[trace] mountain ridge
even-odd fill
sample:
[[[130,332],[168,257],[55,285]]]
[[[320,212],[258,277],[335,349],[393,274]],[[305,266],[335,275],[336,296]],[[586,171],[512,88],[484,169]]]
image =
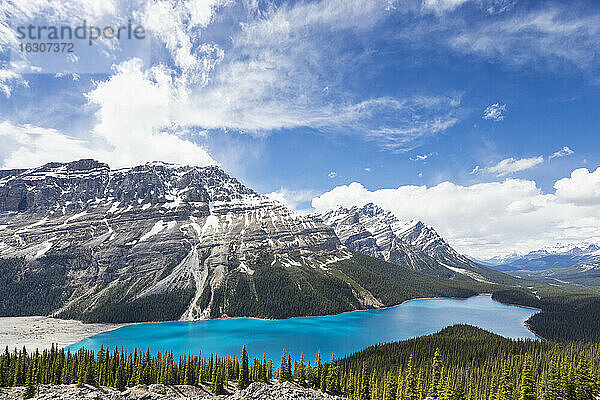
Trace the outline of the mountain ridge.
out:
[[[37,168],[5,171],[0,176],[0,314],[8,316],[45,313],[59,317],[95,322],[130,322],[154,320],[191,320],[233,316],[284,318],[289,316],[335,314],[340,312],[393,305],[412,297],[450,296],[465,297],[488,289],[488,277],[460,274],[462,283],[424,275],[410,269],[410,257],[426,260],[432,268],[454,253],[453,249],[443,250],[445,241],[417,222],[396,231],[409,246],[422,245],[430,254],[423,251],[406,251],[404,259],[391,263],[355,252],[343,246],[334,230],[316,217],[299,215],[278,202],[247,187],[217,166],[201,167],[185,166],[155,162],[129,168],[113,170],[106,164],[93,160],[79,160],[69,163],[49,163]],[[502,281],[511,277],[496,272]],[[479,269],[467,273],[478,274]]]
[[[483,282],[492,282],[511,283],[511,279],[493,270],[478,264],[455,250],[431,227],[416,219],[404,222],[395,217],[393,213],[372,203],[368,203],[361,207],[355,206],[347,208],[341,206],[318,215],[320,219],[333,228],[342,243],[350,249],[394,263],[409,265],[413,269],[423,273],[446,278],[464,280],[473,280]]]

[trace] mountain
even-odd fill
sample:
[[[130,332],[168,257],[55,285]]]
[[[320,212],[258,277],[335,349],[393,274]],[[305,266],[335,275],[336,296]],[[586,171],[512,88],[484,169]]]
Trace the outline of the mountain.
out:
[[[497,270],[512,273],[520,273],[517,271],[541,271],[556,268],[563,268],[576,266],[582,264],[586,264],[600,262],[600,245],[592,242],[578,242],[580,243],[562,244],[558,244],[533,251],[524,254],[516,253],[503,257],[495,257],[491,259],[480,261],[486,265],[490,265]]]
[[[95,160],[80,160],[68,163],[50,163],[37,168],[0,171],[0,315],[51,315],[88,321],[117,322],[202,319],[232,316],[249,316],[271,318],[332,313],[397,304],[410,297],[445,296],[465,297],[488,288],[424,276],[401,266],[358,254],[342,246],[333,229],[314,217],[298,215],[279,203],[248,188],[216,166],[200,167],[175,165],[158,162],[117,170]],[[433,241],[428,247],[432,254],[443,254]],[[407,232],[404,240],[418,242],[422,239]]]
[[[516,271],[513,273],[525,279],[541,281],[556,286],[560,286],[572,284],[584,286],[600,286],[600,261],[598,262],[586,263],[573,266],[536,271]]]
[[[456,251],[431,227],[416,219],[406,222],[398,220],[391,212],[370,203],[360,207],[355,206],[350,208],[339,207],[326,212],[318,216],[324,223],[332,227],[342,243],[349,249],[396,264],[409,266],[414,270],[427,274],[446,278],[473,281],[504,283],[513,283],[515,279],[478,264]]]

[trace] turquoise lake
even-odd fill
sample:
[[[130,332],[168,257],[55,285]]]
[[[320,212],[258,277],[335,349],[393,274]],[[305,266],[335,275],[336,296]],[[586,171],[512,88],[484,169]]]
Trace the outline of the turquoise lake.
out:
[[[471,324],[506,337],[517,338],[536,338],[524,325],[524,321],[538,311],[528,308],[502,304],[491,299],[491,295],[480,295],[465,299],[415,299],[395,307],[384,309],[352,312],[330,316],[293,318],[282,320],[265,320],[242,318],[187,322],[146,323],[126,326],[116,330],[96,335],[69,347],[72,351],[84,347],[97,351],[103,345],[112,349],[117,345],[127,350],[150,348],[152,352],[172,349],[176,356],[189,353],[196,354],[200,352],[205,356],[215,353],[222,355],[239,355],[242,345],[246,345],[250,356],[262,356],[263,351],[278,365],[283,348],[294,357],[299,357],[303,351],[305,359],[313,360],[319,348],[323,359],[327,361],[333,351],[338,358],[373,344],[401,340],[433,333],[445,327],[459,323]]]

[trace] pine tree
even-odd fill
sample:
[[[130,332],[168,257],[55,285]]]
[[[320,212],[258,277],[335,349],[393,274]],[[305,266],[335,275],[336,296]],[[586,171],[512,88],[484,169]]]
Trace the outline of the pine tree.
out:
[[[511,377],[510,372],[510,368],[508,364],[509,363],[505,363],[503,370],[497,395],[497,400],[513,400],[513,390]]]
[[[326,391],[330,393],[339,393],[338,378],[338,368],[335,361],[335,355],[333,352],[328,366],[327,372],[326,387]]]
[[[390,372],[389,371],[385,380],[384,385],[384,393],[383,399],[386,400],[395,400],[396,398],[396,377]]]
[[[313,388],[317,388],[320,386],[321,366],[320,350],[318,350],[315,358],[315,362],[313,370],[313,379],[312,386]]]
[[[442,380],[443,365],[441,356],[439,348],[436,348],[434,355],[432,364],[431,381],[430,387],[428,392],[428,396],[434,399],[438,399],[440,393],[439,393]]]
[[[438,398],[441,400],[451,400],[452,390],[453,389],[450,380],[449,373],[445,370],[443,372],[438,392]]]
[[[239,389],[245,389],[249,385],[248,362],[248,356],[245,345],[243,345],[240,363],[240,369],[238,381],[237,385]]]
[[[115,375],[114,387],[121,391],[124,390],[125,386],[125,376],[124,365],[121,363],[119,363]]]
[[[520,390],[519,400],[536,400],[535,380],[534,380],[531,369],[531,364],[528,356],[525,356],[521,373],[521,377]]]
[[[556,359],[552,361],[549,372],[548,377],[547,387],[545,395],[545,400],[563,400],[562,393],[562,386],[560,369],[558,360]]]
[[[458,384],[452,389],[452,393],[450,397],[450,400],[466,400],[467,398],[464,385],[462,384]]]
[[[303,353],[301,353],[300,360],[294,370],[294,371],[297,376],[297,380],[299,385],[304,386],[306,385],[306,374]]]
[[[222,374],[221,369],[220,367],[216,366],[214,367],[213,368],[213,372],[211,384],[211,391],[215,394],[221,394],[223,390]]]
[[[396,399],[401,400],[418,400],[419,394],[417,390],[417,381],[415,377],[413,365],[413,357],[411,353],[408,363],[405,377],[404,378],[404,385],[405,393],[402,393],[402,375],[403,374],[399,373],[398,378],[398,382]]]
[[[594,379],[587,360],[584,356],[579,361],[576,368],[575,379],[575,392],[576,400],[588,400],[593,399]]]
[[[370,398],[370,389],[368,372],[367,372],[365,364],[363,363],[362,365],[362,369],[360,374],[359,393],[359,399],[362,400],[369,400]]]
[[[286,373],[287,363],[286,352],[284,348],[280,364],[279,369],[278,377],[277,378],[280,383],[284,382],[286,379]]]
[[[27,373],[26,378],[26,385],[25,390],[22,397],[26,399],[34,397],[36,393],[36,387],[34,379],[34,376],[33,363],[30,363]]]

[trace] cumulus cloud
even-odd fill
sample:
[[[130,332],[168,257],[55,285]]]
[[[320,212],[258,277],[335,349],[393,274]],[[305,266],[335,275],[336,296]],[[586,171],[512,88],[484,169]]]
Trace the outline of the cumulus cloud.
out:
[[[280,190],[266,194],[270,198],[278,201],[293,210],[301,214],[309,214],[312,210],[310,207],[310,202],[318,193],[311,190],[292,190],[284,188],[280,188]]]
[[[581,206],[600,206],[600,167],[591,173],[587,168],[581,168],[573,171],[570,177],[558,180],[554,185],[556,191],[556,195],[560,201],[575,204]]]
[[[420,219],[434,227],[460,251],[478,257],[487,257],[513,250],[528,251],[561,241],[576,241],[600,236],[600,168],[592,173],[585,169],[573,171],[570,177],[557,180],[553,193],[544,193],[535,182],[530,180],[514,179],[463,186],[450,182],[444,182],[431,187],[409,185],[391,189],[368,190],[362,184],[355,182],[348,185],[339,186],[313,199],[312,205],[318,213],[340,205],[348,207],[372,202],[391,211],[401,220]]]
[[[498,176],[503,176],[522,171],[532,168],[544,162],[543,156],[536,156],[538,157],[524,158],[520,159],[510,158],[504,159],[496,164],[487,168],[486,167],[486,171],[497,175]],[[475,171],[471,173],[475,173]]]
[[[207,165],[216,163],[205,149],[184,137],[185,130],[174,124],[170,116],[172,106],[176,99],[170,73],[162,67],[155,67],[144,71],[140,60],[135,59],[116,66],[114,75],[104,81],[96,82],[95,86],[86,96],[90,107],[94,108],[96,121],[91,133],[86,132],[83,139],[66,135],[57,130],[28,125],[15,125],[6,120],[0,124],[0,135],[4,137],[7,144],[0,153],[4,161],[4,167],[18,168],[35,166],[49,161],[67,161],[79,158],[95,158],[108,163],[114,167],[128,166],[156,160],[194,165]]]
[[[66,135],[54,129],[44,128],[27,124],[21,125],[15,125],[7,121],[0,121],[0,138],[3,144],[0,150],[0,156],[3,160],[2,168],[23,168],[34,167],[52,161],[70,161],[81,158],[87,158],[91,156],[91,152],[84,141]]]
[[[486,107],[482,116],[483,119],[492,120],[498,122],[504,120],[505,117],[504,114],[506,111],[506,104],[500,105],[500,103],[496,103]]]
[[[567,146],[565,146],[560,150],[556,151],[556,152],[549,156],[549,159],[558,158],[574,154],[574,151]]]

